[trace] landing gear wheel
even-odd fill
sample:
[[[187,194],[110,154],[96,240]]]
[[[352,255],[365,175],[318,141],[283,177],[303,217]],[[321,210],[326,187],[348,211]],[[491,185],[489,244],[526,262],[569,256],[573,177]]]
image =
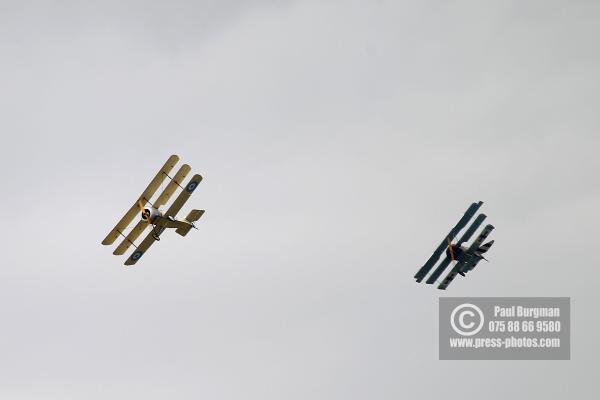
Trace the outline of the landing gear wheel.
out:
[[[156,227],[153,223],[152,228],[152,237],[157,241],[161,240],[160,239],[159,235],[161,232],[156,233]]]

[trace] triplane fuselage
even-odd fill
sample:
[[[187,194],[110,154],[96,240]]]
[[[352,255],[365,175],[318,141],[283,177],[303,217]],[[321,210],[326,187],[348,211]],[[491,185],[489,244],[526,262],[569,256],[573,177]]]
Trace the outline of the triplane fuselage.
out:
[[[153,236],[155,240],[161,240],[157,232],[161,232],[168,228],[173,228],[177,230],[175,231],[184,237],[191,228],[197,229],[194,223],[202,214],[204,210],[194,210],[183,220],[178,220],[171,216],[163,214],[159,209],[151,207],[152,208],[144,208],[141,214],[141,220],[153,226]],[[196,213],[199,213],[198,218],[194,218]]]

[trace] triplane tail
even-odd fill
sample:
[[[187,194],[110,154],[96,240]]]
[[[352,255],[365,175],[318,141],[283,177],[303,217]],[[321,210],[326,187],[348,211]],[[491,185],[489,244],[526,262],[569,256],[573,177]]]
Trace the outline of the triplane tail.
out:
[[[494,242],[494,240],[491,241],[486,243],[479,247],[479,251],[480,253],[484,253],[488,251],[493,244]]]
[[[190,231],[193,226],[194,228],[194,222],[200,219],[200,217],[204,214],[205,210],[200,210],[192,209],[188,214],[185,219],[186,220],[184,221],[189,223],[184,226],[180,227],[176,229],[176,233],[182,236],[186,236],[189,231]]]

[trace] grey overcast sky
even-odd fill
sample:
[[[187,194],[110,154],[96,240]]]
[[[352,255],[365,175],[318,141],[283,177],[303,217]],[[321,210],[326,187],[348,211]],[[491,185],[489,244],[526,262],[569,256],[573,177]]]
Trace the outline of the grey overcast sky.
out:
[[[0,115],[3,228],[0,232],[0,399],[328,399],[540,399],[593,398],[597,388],[599,269],[596,259],[600,216],[599,55],[599,3],[590,1],[161,1],[0,1]],[[438,296],[570,296],[572,300],[572,361],[536,362],[450,362],[437,360]],[[183,239],[168,231],[133,269],[100,242],[169,155],[176,153],[205,178],[186,207],[207,209],[196,230]],[[485,200],[484,210],[496,228],[490,260],[463,279],[459,277],[444,294],[411,278],[470,202]]]

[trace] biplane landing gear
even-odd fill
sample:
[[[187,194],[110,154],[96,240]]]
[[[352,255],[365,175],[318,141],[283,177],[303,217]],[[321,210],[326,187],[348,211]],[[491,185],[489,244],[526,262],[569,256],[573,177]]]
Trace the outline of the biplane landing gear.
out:
[[[156,241],[160,241],[160,237],[159,236],[156,232],[155,227],[155,225],[153,225],[152,228],[152,236]]]

